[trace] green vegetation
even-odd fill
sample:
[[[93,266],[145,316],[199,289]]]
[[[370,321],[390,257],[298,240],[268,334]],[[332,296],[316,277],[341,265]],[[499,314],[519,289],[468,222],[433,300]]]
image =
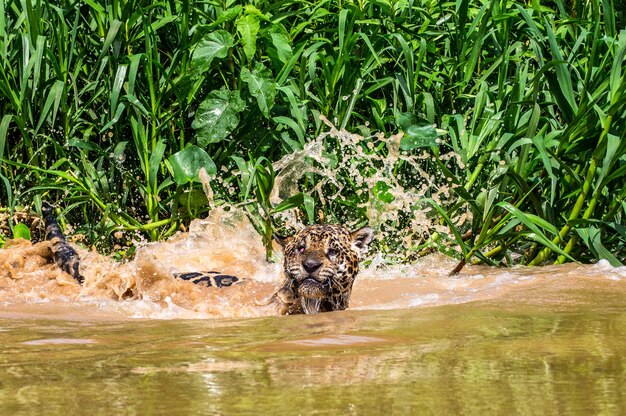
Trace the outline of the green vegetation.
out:
[[[406,261],[432,248],[460,258],[460,267],[474,257],[490,264],[535,264],[604,258],[616,265],[625,260],[626,93],[626,39],[624,6],[611,0],[499,1],[283,1],[279,2],[100,0],[9,0],[0,3],[0,198],[6,214],[32,201],[38,210],[42,198],[60,202],[65,217],[93,243],[120,230],[140,233],[151,239],[165,238],[216,204],[233,203],[242,205],[267,243],[277,222],[276,213],[295,207],[303,213],[301,220],[355,223],[370,221],[379,231],[378,248],[395,260]],[[321,159],[307,158],[310,168],[297,177],[298,188],[277,203],[270,198],[279,170],[272,164],[287,155],[296,155],[312,143],[321,143]],[[351,143],[341,134],[323,135],[329,128],[319,116],[323,115],[338,128],[359,134]],[[208,200],[197,176],[201,166],[211,178],[212,201]],[[322,176],[321,166],[336,172],[334,181]],[[373,212],[394,213],[373,220]],[[419,224],[426,224],[430,232],[416,231]]]

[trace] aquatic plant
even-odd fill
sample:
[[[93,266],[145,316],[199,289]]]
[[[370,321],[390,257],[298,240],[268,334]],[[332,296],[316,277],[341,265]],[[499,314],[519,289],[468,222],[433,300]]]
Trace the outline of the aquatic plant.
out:
[[[624,261],[626,237],[624,196],[626,88],[624,6],[611,0],[534,2],[499,1],[413,2],[372,1],[258,2],[107,0],[74,1],[10,0],[0,3],[0,198],[8,219],[15,209],[32,203],[40,211],[41,198],[63,202],[59,215],[76,225],[76,230],[97,245],[130,244],[139,235],[152,239],[164,238],[218,204],[242,204],[268,245],[273,228],[284,225],[284,209],[299,208],[303,222],[375,223],[378,231],[378,247],[388,261],[407,261],[431,249],[460,258],[459,269],[472,258],[491,264],[540,264],[551,261],[606,259],[616,265]],[[210,200],[203,190],[200,168],[210,177]]]

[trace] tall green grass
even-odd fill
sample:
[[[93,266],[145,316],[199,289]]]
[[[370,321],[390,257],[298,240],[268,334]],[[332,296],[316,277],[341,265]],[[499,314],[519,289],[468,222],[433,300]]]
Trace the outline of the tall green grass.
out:
[[[405,261],[427,249],[437,249],[461,259],[458,269],[473,259],[495,264],[606,260],[616,265],[625,261],[625,139],[626,37],[623,5],[610,0],[534,2],[458,0],[454,2],[336,1],[230,2],[181,0],[159,1],[79,1],[11,0],[0,3],[0,140],[2,209],[10,211],[32,201],[37,209],[42,198],[62,202],[64,216],[94,243],[120,229],[155,239],[164,238],[195,217],[204,216],[210,207],[196,176],[200,166],[218,180],[212,182],[217,202],[243,203],[260,232],[268,242],[276,211],[299,206],[308,221],[367,221],[365,205],[374,202],[382,209],[391,202],[384,183],[365,193],[345,175],[338,190],[327,184],[323,190],[336,196],[331,203],[322,200],[315,188],[320,178],[310,172],[299,181],[301,191],[279,209],[267,198],[276,177],[270,163],[299,150],[328,127],[319,120],[323,114],[338,127],[369,137],[405,132],[399,148],[405,156],[429,153],[418,168],[400,157],[389,175],[407,189],[421,186],[425,174],[438,179],[398,220],[381,225],[380,250],[407,253]],[[398,240],[419,210],[438,226],[428,240]],[[454,196],[444,201],[428,197],[443,184],[450,185]],[[340,142],[327,141],[326,155],[345,158]],[[380,144],[366,151],[380,160],[388,157],[389,147]],[[441,157],[454,151],[456,158]]]

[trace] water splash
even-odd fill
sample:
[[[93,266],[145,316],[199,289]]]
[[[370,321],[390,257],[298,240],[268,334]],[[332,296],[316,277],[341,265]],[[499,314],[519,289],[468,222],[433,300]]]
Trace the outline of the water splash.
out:
[[[330,128],[312,141],[306,144],[302,150],[287,155],[272,165],[278,173],[271,199],[274,204],[301,191],[317,197],[323,206],[333,205],[328,211],[333,212],[338,218],[326,219],[318,213],[320,221],[339,222],[353,228],[361,225],[364,217],[377,232],[378,247],[383,256],[378,259],[380,263],[396,263],[413,259],[424,243],[435,231],[448,232],[447,228],[439,222],[438,216],[432,214],[430,206],[424,206],[423,199],[429,197],[445,205],[451,198],[452,186],[443,178],[428,172],[426,167],[433,156],[426,152],[419,154],[405,154],[399,150],[402,133],[386,137],[380,134],[368,137],[338,129],[324,115],[319,118]],[[298,222],[292,212],[281,216],[287,227],[298,228]],[[452,153],[439,156],[444,161],[457,161],[457,155]],[[453,220],[459,224],[472,218],[469,212]],[[314,181],[306,181],[306,177],[314,177]],[[387,152],[380,152],[381,147]]]
[[[277,309],[267,302],[279,285],[281,274],[280,265],[264,261],[263,248],[246,221],[236,221],[229,212],[216,211],[207,219],[194,223],[189,233],[183,233],[166,242],[149,244],[141,248],[135,260],[121,264],[97,253],[80,249],[85,285],[81,286],[52,263],[48,243],[42,242],[33,245],[24,240],[8,240],[6,248],[0,250],[0,316],[11,317],[40,316],[79,319],[120,319],[139,318],[162,319],[196,319],[278,315]],[[446,274],[455,261],[437,254],[424,257],[410,265],[370,266],[361,271],[354,286],[349,310],[378,310],[428,307],[482,301],[500,302],[504,305],[523,302],[541,305],[551,309],[579,304],[583,298],[576,293],[590,289],[605,296],[622,296],[626,291],[626,267],[614,268],[604,262],[592,266],[572,264],[539,268],[520,267],[503,269],[469,265],[459,276],[451,277]],[[173,278],[170,270],[200,269],[219,264],[225,272],[247,277],[247,283],[223,288],[203,287]],[[242,245],[242,251],[231,250],[235,242]]]
[[[327,222],[339,222],[355,228],[364,217],[378,232],[379,250],[372,253],[356,280],[350,305],[351,309],[399,309],[471,302],[476,300],[513,298],[542,301],[538,293],[556,293],[587,285],[605,285],[611,293],[625,293],[626,268],[613,268],[604,261],[595,266],[565,265],[560,267],[497,269],[470,265],[458,277],[447,276],[455,262],[436,253],[405,264],[397,263],[411,258],[431,233],[442,227],[419,200],[427,196],[443,202],[450,198],[450,185],[426,172],[422,163],[429,155],[406,155],[399,151],[400,135],[366,137],[336,129],[326,118],[321,119],[330,129],[298,151],[287,155],[273,165],[277,175],[271,199],[274,204],[298,192],[318,193],[323,205],[334,204],[330,212],[338,212],[338,217]],[[192,221],[187,233],[180,233],[164,242],[141,244],[134,260],[123,263],[114,262],[111,258],[78,247],[85,283],[82,287],[51,262],[49,242],[33,244],[24,240],[8,240],[5,248],[0,250],[0,315],[17,316],[29,315],[52,316],[171,319],[182,318],[248,317],[274,315],[279,312],[269,301],[282,279],[281,262],[272,263],[265,261],[265,247],[243,211],[234,206],[217,206],[213,200],[212,178],[201,172],[199,176],[212,209],[208,218]],[[245,284],[225,288],[203,287],[173,278],[174,273],[213,270],[246,278]],[[283,216],[286,226],[296,229],[302,224],[292,212]],[[398,164],[409,166],[403,173],[414,172],[411,180],[395,174]],[[385,158],[370,150],[381,147],[387,149]],[[346,200],[345,186],[351,186],[353,200]],[[450,154],[442,157],[453,161],[457,156]],[[316,304],[307,305],[303,308],[316,309]],[[467,216],[455,220],[464,221],[471,219]]]
[[[216,208],[207,219],[193,221],[187,233],[181,233],[164,242],[146,244],[139,248],[134,260],[120,264],[98,253],[78,248],[85,282],[82,287],[51,263],[50,244],[46,241],[33,244],[25,240],[8,240],[6,248],[0,250],[0,302],[10,309],[10,304],[22,306],[57,302],[79,306],[97,315],[158,318],[194,318],[256,316],[277,315],[277,308],[269,302],[281,279],[281,264],[265,262],[264,248],[252,227],[241,211]],[[223,273],[245,277],[247,281],[235,287],[217,288],[200,286],[174,278],[173,273],[217,270]],[[33,309],[43,310],[39,305]]]

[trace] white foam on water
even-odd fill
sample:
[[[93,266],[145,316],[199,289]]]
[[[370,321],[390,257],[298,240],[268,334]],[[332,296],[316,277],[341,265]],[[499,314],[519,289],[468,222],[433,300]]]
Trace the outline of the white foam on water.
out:
[[[23,345],[39,346],[44,345],[74,345],[93,344],[97,342],[96,340],[90,339],[61,338],[48,338],[44,339],[40,339],[22,342]]]

